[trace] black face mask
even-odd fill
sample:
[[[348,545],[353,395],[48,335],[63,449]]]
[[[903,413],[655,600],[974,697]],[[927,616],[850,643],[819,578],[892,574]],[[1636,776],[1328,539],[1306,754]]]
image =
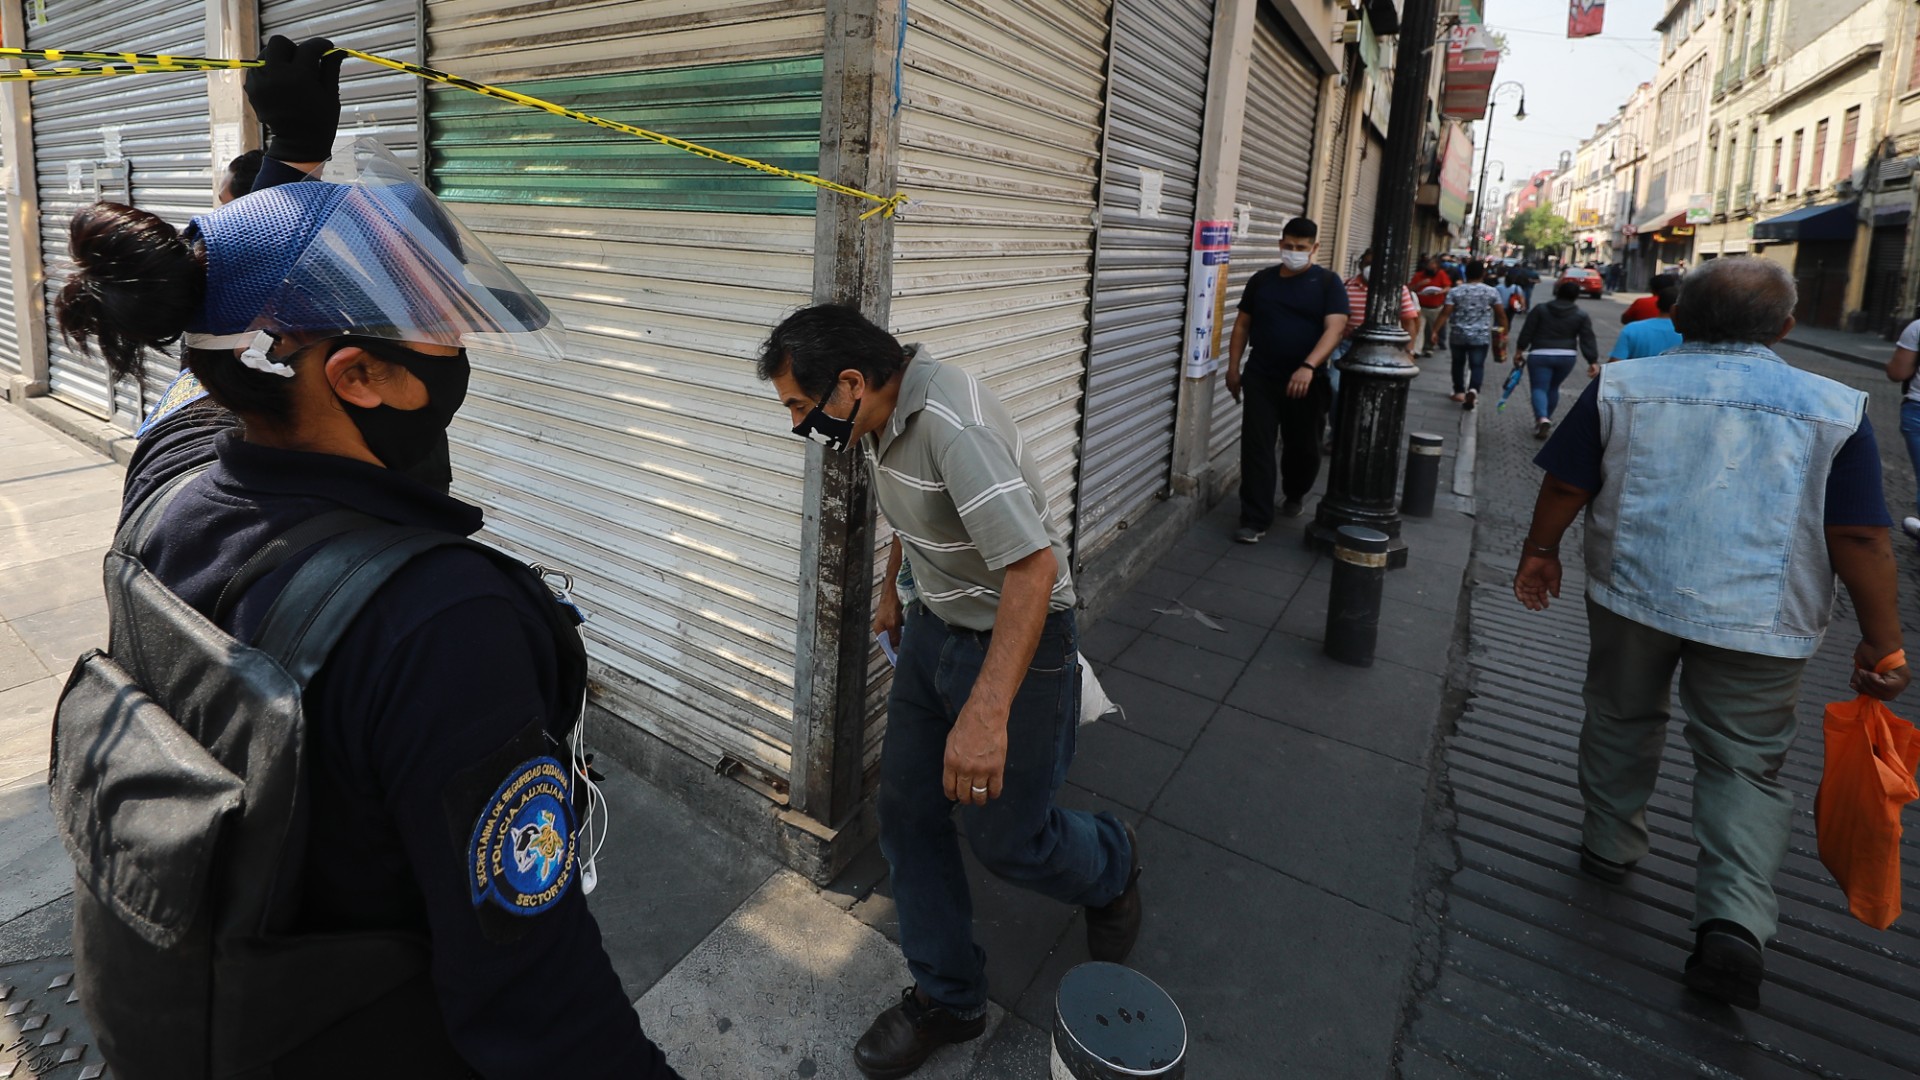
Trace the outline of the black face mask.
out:
[[[465,399],[470,378],[470,367],[464,350],[452,356],[428,355],[391,341],[349,337],[338,343],[357,347],[378,358],[399,365],[421,381],[428,391],[428,401],[421,409],[403,410],[384,404],[371,408],[341,402],[371,451],[389,469],[414,474],[425,483],[444,489],[451,479],[445,475],[445,431]]]
[[[824,405],[827,399],[822,399],[800,423],[792,429],[795,435],[821,444],[832,452],[844,452],[853,442],[856,420],[861,402],[857,398],[849,415],[845,419],[833,417],[825,412]]]

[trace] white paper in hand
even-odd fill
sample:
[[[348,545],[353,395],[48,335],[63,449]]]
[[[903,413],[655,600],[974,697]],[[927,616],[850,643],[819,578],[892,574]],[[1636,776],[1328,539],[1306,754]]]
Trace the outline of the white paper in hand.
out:
[[[883,631],[876,634],[876,639],[883,654],[891,666],[897,667],[897,653],[887,633]]]

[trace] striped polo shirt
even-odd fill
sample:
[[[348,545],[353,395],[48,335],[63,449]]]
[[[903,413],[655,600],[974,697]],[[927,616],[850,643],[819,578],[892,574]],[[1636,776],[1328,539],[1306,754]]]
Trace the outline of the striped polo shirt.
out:
[[[988,389],[961,368],[940,363],[916,344],[892,415],[883,430],[865,436],[868,462],[878,506],[900,538],[909,557],[919,598],[933,614],[950,625],[984,631],[993,628],[1006,566],[1051,545],[1059,567],[1049,610],[1067,610],[1076,602],[1066,546],[1059,530],[1051,525],[1039,468],[1008,411]]]

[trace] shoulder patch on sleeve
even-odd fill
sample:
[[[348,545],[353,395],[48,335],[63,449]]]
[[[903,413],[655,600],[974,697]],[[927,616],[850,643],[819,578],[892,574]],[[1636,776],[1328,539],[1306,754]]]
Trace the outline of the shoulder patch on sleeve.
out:
[[[555,755],[537,719],[497,752],[457,777],[446,794],[449,823],[460,843],[468,896],[489,939],[504,941],[517,937],[524,927],[520,920],[548,911],[566,895],[576,877],[576,826],[568,768]]]
[[[192,371],[182,371],[164,392],[160,400],[145,419],[136,433],[136,438],[143,436],[156,424],[189,405],[207,396],[207,392]]]

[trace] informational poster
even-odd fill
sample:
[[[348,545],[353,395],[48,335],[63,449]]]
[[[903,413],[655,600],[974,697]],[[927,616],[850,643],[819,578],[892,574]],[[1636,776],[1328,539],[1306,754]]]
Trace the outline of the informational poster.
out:
[[[1204,378],[1215,372],[1219,365],[1233,230],[1232,221],[1198,221],[1195,226],[1190,268],[1188,304],[1189,320],[1184,374],[1189,378]]]
[[[1689,198],[1685,219],[1687,224],[1704,224],[1711,223],[1713,217],[1712,206],[1712,198],[1710,194],[1691,194]]]
[[[1605,5],[1604,0],[1569,0],[1568,38],[1581,38],[1599,35],[1602,31]]]

